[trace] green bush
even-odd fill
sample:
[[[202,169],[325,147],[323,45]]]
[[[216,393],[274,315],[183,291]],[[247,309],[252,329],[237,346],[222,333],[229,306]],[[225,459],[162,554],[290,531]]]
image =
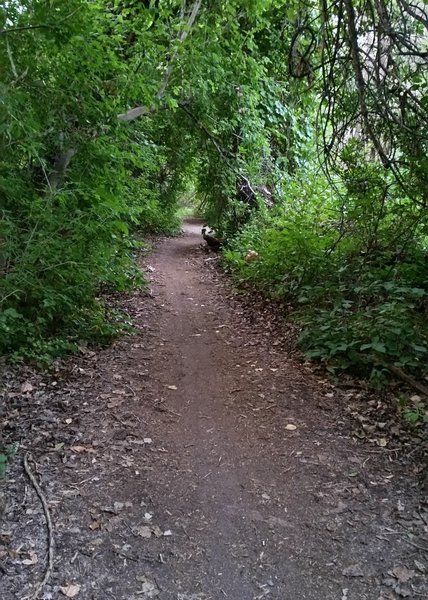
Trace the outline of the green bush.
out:
[[[404,248],[402,239],[394,235],[397,228],[394,219],[402,220],[409,206],[406,200],[397,199],[401,206],[396,218],[392,212],[380,216],[376,203],[384,193],[385,180],[380,177],[378,168],[369,165],[364,177],[372,183],[369,197],[364,191],[362,199],[356,183],[364,174],[353,175],[351,188],[346,192],[347,212],[342,218],[343,234],[338,229],[338,219],[331,218],[337,198],[328,194],[320,201],[319,191],[325,189],[323,180],[313,180],[311,186],[289,184],[287,200],[273,211],[256,215],[231,242],[224,254],[225,263],[238,281],[256,288],[271,296],[285,299],[291,307],[289,316],[304,328],[299,342],[307,357],[323,362],[331,371],[349,370],[378,384],[385,380],[388,364],[421,374],[427,374],[428,355],[427,282],[427,263],[422,236],[409,238]],[[257,260],[246,262],[245,257],[249,249],[258,253]]]
[[[134,127],[126,127],[118,121],[117,115],[135,91],[127,88],[127,78],[135,67],[121,55],[123,21],[116,22],[106,8],[78,0],[62,3],[56,1],[48,3],[8,3],[8,22],[13,34],[0,36],[0,59],[5,68],[0,74],[1,103],[0,126],[0,352],[47,362],[50,358],[74,349],[81,339],[96,341],[108,339],[121,327],[119,319],[108,310],[102,299],[104,292],[123,291],[143,281],[133,260],[140,244],[134,239],[140,231],[170,232],[177,229],[175,190],[159,185],[159,174],[168,161],[161,135],[155,122],[142,122]],[[72,158],[63,172],[56,172],[56,166],[71,151]],[[0,8],[0,18],[5,16]]]
[[[369,286],[357,288],[357,302],[343,299],[334,306],[299,315],[306,328],[301,337],[301,344],[308,358],[315,358],[324,362],[330,370],[345,370],[350,368],[362,375],[377,380],[388,365],[393,365],[406,369],[413,369],[423,373],[427,370],[428,346],[428,329],[425,316],[417,311],[417,306],[428,294],[420,288],[408,288],[389,283],[376,282]]]

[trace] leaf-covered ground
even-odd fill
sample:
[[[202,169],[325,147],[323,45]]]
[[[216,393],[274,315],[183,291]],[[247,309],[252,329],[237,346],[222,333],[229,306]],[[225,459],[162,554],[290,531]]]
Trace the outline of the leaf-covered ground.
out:
[[[335,387],[288,349],[294,333],[288,326],[281,330],[271,311],[235,296],[213,266],[217,258],[200,247],[199,228],[193,223],[181,237],[161,241],[142,267],[152,281],[149,293],[137,293],[122,302],[137,327],[137,334],[98,352],[82,347],[82,356],[60,363],[47,374],[3,365],[2,442],[21,443],[1,487],[0,566],[2,577],[2,600],[31,598],[46,569],[48,532],[41,502],[22,464],[27,451],[29,469],[39,483],[52,520],[53,568],[39,598],[115,599],[206,600],[234,599],[387,600],[427,596],[428,513],[423,501],[422,432],[403,425],[382,398],[352,387]]]

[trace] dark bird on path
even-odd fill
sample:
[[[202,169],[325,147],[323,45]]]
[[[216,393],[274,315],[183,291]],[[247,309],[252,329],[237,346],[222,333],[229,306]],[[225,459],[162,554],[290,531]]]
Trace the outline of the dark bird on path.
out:
[[[217,252],[220,248],[222,244],[222,241],[211,234],[212,232],[208,234],[206,232],[206,227],[202,227],[202,235],[208,246],[212,250]]]

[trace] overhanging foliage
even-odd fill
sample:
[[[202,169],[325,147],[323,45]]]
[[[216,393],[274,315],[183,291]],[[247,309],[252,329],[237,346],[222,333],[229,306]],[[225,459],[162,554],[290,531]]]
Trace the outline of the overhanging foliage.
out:
[[[0,185],[1,211],[0,250],[1,350],[49,357],[70,347],[84,337],[92,340],[110,336],[116,321],[108,318],[101,297],[106,289],[124,290],[138,278],[134,265],[135,231],[146,230],[169,232],[177,228],[176,205],[186,189],[196,190],[209,223],[230,240],[226,256],[236,276],[300,307],[295,316],[305,325],[303,343],[309,352],[336,368],[356,368],[380,376],[388,364],[421,372],[427,356],[426,306],[427,282],[427,11],[424,2],[401,0],[335,0],[331,3],[270,0],[159,1],[7,0],[0,9],[1,110],[0,117]],[[248,264],[244,259],[249,249],[257,251],[258,260]]]

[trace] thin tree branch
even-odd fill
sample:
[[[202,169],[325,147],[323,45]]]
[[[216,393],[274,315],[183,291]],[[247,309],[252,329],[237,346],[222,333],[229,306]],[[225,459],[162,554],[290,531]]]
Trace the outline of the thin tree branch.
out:
[[[232,154],[226,149],[222,147],[219,141],[215,137],[208,129],[190,110],[182,101],[178,106],[184,111],[201,130],[205,133],[216,149],[220,156],[228,160],[233,158]]]
[[[428,11],[423,9],[423,7],[419,6],[410,5],[406,0],[398,0],[399,4],[404,8],[402,9],[414,18],[414,19],[418,21],[428,30]]]
[[[390,167],[390,162],[380,142],[373,129],[370,118],[366,100],[366,91],[359,51],[358,42],[358,33],[356,27],[355,11],[352,0],[344,0],[344,4],[348,23],[348,33],[354,71],[355,82],[357,89],[362,119],[367,133],[373,144],[382,162],[385,167]]]
[[[10,62],[13,75],[16,81],[18,78],[18,74],[10,46],[8,37],[6,35],[6,48],[8,57]]]
[[[157,100],[159,100],[163,97],[169,82],[179,50],[179,47],[184,43],[190,32],[195,21],[201,6],[202,0],[195,0],[185,28],[182,31],[178,39],[178,44],[165,72],[159,89],[156,95]],[[154,112],[157,109],[153,103],[150,107],[146,106],[142,106],[136,107],[122,114],[118,115],[118,119],[122,121],[131,121],[143,115]]]
[[[53,26],[44,24],[40,24],[40,25],[18,27],[1,29],[0,31],[0,35],[4,35],[7,34],[12,33],[29,30],[41,29],[42,28],[51,29],[55,28]]]

